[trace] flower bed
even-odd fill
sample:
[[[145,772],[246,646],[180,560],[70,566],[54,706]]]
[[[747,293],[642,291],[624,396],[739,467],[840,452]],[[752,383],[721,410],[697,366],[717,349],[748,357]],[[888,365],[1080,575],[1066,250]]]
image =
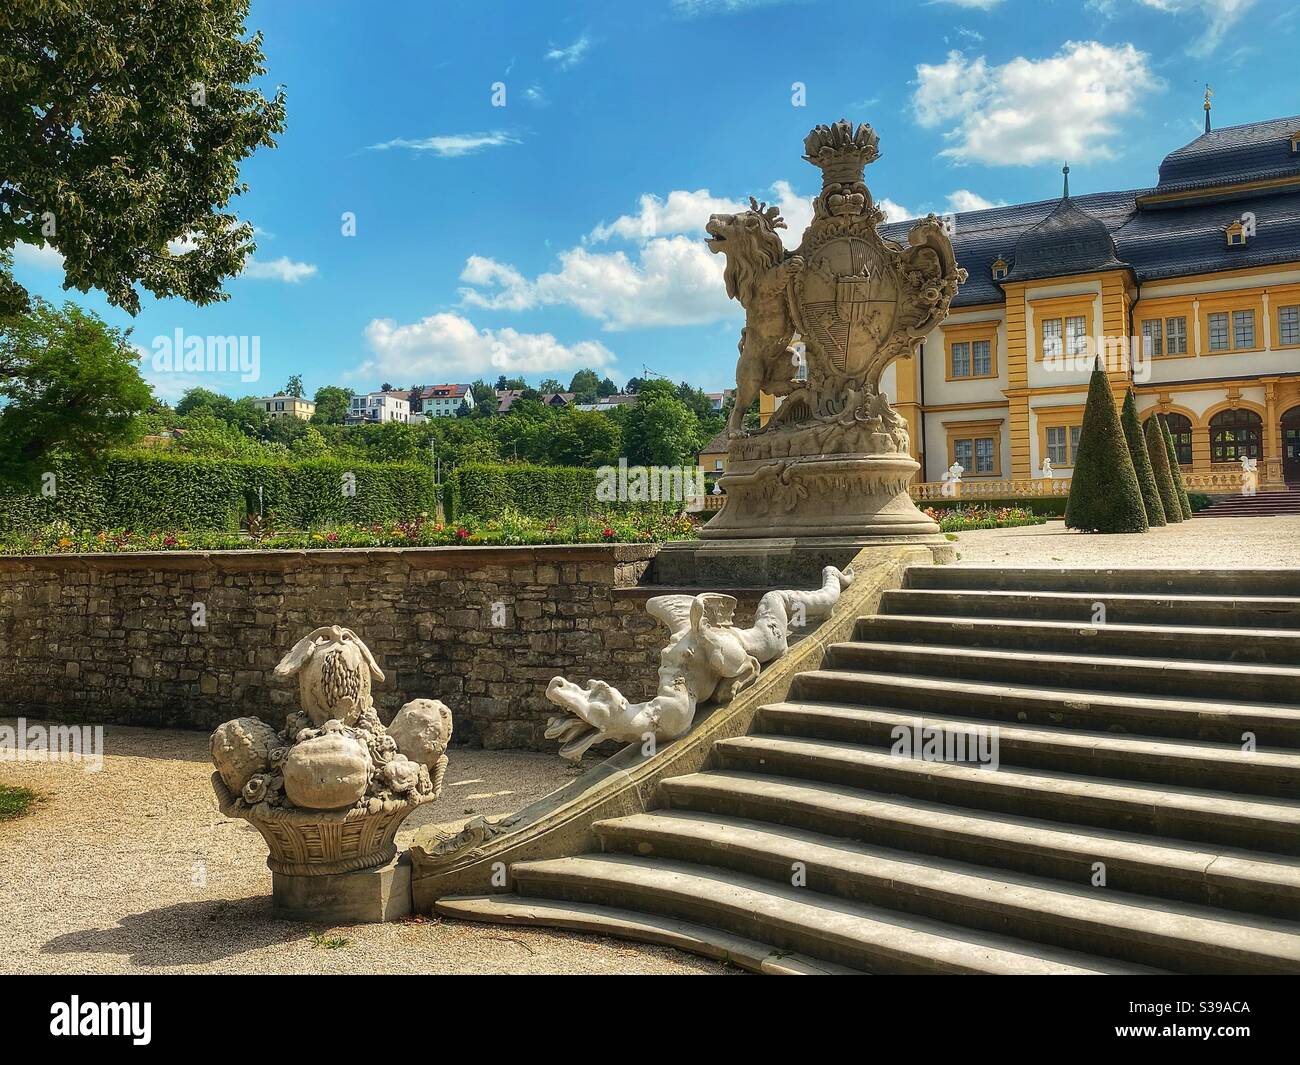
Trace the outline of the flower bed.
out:
[[[53,523],[37,533],[13,533],[0,536],[0,555],[159,551],[270,550],[389,547],[561,545],[591,543],[643,543],[696,538],[700,523],[692,516],[652,512],[586,516],[543,520],[528,518],[508,510],[499,517],[487,520],[470,517],[444,524],[426,516],[403,522],[334,525],[307,530],[260,529],[248,535],[221,532],[179,530],[143,533],[130,530],[77,531],[61,523]]]
[[[967,506],[946,508],[926,508],[925,513],[939,524],[942,532],[957,532],[1044,524],[1049,519],[1021,507],[996,507]]]

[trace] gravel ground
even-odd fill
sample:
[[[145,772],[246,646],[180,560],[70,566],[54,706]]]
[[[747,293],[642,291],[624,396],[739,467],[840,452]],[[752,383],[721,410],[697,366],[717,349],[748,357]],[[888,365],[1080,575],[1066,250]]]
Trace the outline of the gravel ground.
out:
[[[0,973],[200,972],[207,973],[705,974],[738,971],[670,949],[573,934],[429,919],[324,929],[272,917],[265,843],[251,825],[221,816],[211,790],[207,734],[107,726],[103,769],[96,774],[69,763],[0,761],[0,783],[31,788],[45,797],[31,814],[0,824]],[[440,799],[415,811],[398,836],[399,847],[408,846],[415,828],[428,822],[458,828],[472,814],[506,814],[566,783],[574,774],[557,757],[545,754],[453,749],[447,785]],[[335,948],[313,941],[313,931],[347,940]]]
[[[1300,567],[1300,516],[1201,518],[1153,529],[1147,534],[1086,534],[1066,529],[1060,520],[1038,526],[965,532],[958,535],[959,564],[982,566],[1081,566],[1139,568],[1253,568]]]

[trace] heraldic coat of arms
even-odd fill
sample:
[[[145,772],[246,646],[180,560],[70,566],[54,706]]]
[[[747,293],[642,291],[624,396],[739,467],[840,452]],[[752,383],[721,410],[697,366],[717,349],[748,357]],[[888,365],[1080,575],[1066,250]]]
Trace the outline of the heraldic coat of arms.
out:
[[[871,126],[842,120],[831,126],[818,125],[806,137],[804,158],[822,171],[822,188],[814,203],[814,217],[796,251],[786,252],[776,230],[785,226],[777,208],[751,200],[751,210],[736,215],[712,215],[707,225],[709,249],[727,257],[724,275],[728,295],[742,303],[747,316],[739,345],[736,401],[728,427],[730,437],[727,470],[720,481],[727,495],[723,508],[702,531],[706,538],[854,536],[935,537],[939,528],[911,502],[906,488],[920,466],[911,458],[908,423],[892,409],[880,386],[882,374],[897,359],[910,358],[927,333],[941,321],[966,274],[957,265],[949,237],[934,214],[915,222],[904,246],[881,236],[877,227],[885,219],[864,182],[864,167],[878,158],[878,138]],[[784,399],[766,425],[753,433],[743,430],[743,416],[761,391]]]

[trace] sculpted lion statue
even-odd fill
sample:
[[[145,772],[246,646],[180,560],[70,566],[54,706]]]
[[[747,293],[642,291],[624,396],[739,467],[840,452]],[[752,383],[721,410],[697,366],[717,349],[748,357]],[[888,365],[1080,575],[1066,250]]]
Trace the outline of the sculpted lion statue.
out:
[[[795,368],[790,345],[796,332],[787,297],[789,283],[804,266],[803,257],[787,254],[775,229],[786,228],[777,208],[761,204],[751,197],[751,210],[738,214],[712,214],[706,226],[710,251],[726,256],[724,276],[728,297],[738,300],[747,312],[739,343],[736,401],[727,425],[730,436],[741,434],[744,415],[761,390],[775,396],[786,396],[803,384],[794,380]]]
[[[736,598],[718,593],[663,595],[648,599],[647,612],[670,628],[670,641],[661,654],[658,691],[652,699],[634,704],[608,683],[593,679],[584,688],[559,676],[551,680],[545,697],[566,711],[549,719],[545,737],[562,741],[561,757],[577,761],[594,744],[607,739],[625,742],[670,741],[688,732],[698,704],[710,700],[726,702],[757,679],[761,665],[780,657],[787,650],[790,630],[829,615],[844,588],[853,581],[853,571],[824,567],[822,586],[814,591],[769,591],[760,600],[752,627],[739,629],[733,622]]]

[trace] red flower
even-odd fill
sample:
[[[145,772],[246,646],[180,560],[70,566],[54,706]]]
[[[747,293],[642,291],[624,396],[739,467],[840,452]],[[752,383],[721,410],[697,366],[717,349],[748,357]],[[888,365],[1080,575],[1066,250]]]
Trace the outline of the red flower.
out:
[[[332,542],[337,542],[339,538],[337,532],[331,532],[326,535],[326,540]]]
[[[608,540],[614,538],[616,534],[614,530],[609,527],[605,527],[602,532],[603,537]]]
[[[455,532],[456,539],[463,541],[468,539],[470,535],[469,531],[463,527],[458,527]]]
[[[177,540],[175,536],[168,535],[163,542],[165,546],[174,546],[177,544]]]

